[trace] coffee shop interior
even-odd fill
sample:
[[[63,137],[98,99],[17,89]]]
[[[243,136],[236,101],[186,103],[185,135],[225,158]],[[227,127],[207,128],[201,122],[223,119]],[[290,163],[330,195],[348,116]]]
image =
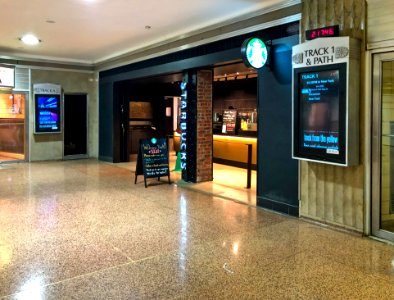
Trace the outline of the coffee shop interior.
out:
[[[6,92],[0,92],[0,162],[7,162],[20,161],[25,159],[25,142],[26,138],[25,133],[25,94],[17,94]]]
[[[127,100],[121,110],[123,122],[121,126],[121,150],[120,165],[134,171],[136,164],[139,144],[139,140],[154,137],[167,137],[168,141],[171,176],[172,181],[219,196],[245,202],[251,205],[256,205],[257,133],[257,71],[246,67],[241,61],[236,61],[218,65],[214,67],[212,103],[213,121],[212,125],[213,141],[213,181],[194,184],[180,183],[181,174],[177,160],[180,144],[180,131],[179,126],[180,102],[182,74],[178,73],[149,78],[133,80],[122,82],[122,98]],[[248,189],[247,178],[248,158],[251,171],[250,187]]]

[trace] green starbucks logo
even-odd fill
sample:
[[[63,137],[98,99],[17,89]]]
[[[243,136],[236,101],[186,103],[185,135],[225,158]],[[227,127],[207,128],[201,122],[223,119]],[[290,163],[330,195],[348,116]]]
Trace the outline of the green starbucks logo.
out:
[[[261,39],[257,38],[251,38],[246,40],[245,40],[242,46],[241,52],[244,63],[249,67],[251,67],[256,69],[260,69],[261,68],[266,64],[268,56],[268,51],[267,47],[263,41]]]

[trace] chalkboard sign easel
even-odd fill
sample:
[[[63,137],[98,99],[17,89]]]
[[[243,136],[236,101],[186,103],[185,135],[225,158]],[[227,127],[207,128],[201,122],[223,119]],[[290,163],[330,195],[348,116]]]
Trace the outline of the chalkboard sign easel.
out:
[[[168,149],[166,139],[162,138],[159,139],[154,138],[150,139],[141,139],[139,142],[139,148],[136,168],[135,175],[135,185],[137,182],[137,175],[144,175],[144,179],[145,187],[147,187],[147,178],[155,178],[157,177],[159,181],[162,176],[168,176],[168,183],[171,184],[170,177],[169,165],[168,156]]]

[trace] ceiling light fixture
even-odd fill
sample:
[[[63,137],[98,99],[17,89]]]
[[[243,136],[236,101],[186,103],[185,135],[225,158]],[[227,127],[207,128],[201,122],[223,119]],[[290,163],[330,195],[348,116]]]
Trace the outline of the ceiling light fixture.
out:
[[[22,42],[28,45],[36,45],[40,43],[42,41],[40,40],[35,36],[31,34],[27,34],[25,35],[21,38],[20,39]]]

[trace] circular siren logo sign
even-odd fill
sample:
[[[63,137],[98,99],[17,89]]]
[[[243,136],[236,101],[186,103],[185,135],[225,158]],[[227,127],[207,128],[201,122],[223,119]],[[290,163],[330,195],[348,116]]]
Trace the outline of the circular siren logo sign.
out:
[[[268,57],[268,50],[266,45],[261,39],[257,38],[250,38],[245,40],[242,46],[241,50],[242,58],[246,66],[258,69],[262,68],[266,64]]]

